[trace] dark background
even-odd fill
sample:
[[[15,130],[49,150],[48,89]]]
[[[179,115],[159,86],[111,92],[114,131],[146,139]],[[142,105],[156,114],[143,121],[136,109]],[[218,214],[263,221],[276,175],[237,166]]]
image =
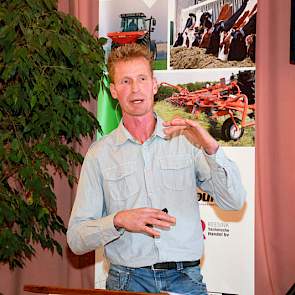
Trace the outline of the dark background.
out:
[[[291,0],[291,21],[290,38],[290,62],[293,64],[295,64],[295,0]]]

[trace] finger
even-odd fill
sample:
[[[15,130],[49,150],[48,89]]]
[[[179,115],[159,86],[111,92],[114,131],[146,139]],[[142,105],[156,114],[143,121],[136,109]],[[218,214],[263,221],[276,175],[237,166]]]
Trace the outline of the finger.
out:
[[[175,225],[176,221],[176,218],[171,216],[158,216],[154,217],[151,217],[148,219],[146,221],[147,224],[156,225],[162,225],[166,227],[171,227],[169,226]]]
[[[156,230],[153,229],[153,228],[146,226],[143,228],[143,232],[144,232],[153,237],[160,237],[160,232]]]
[[[163,126],[167,127],[172,126],[186,126],[185,120],[180,118],[175,118],[177,119],[174,119],[170,121],[163,122]]]
[[[143,208],[139,209],[141,210],[139,218],[142,218],[146,224],[151,224],[154,219],[161,220],[175,225],[176,219],[175,217],[170,215],[167,213],[162,211],[162,210],[154,208]],[[133,209],[136,210],[140,210],[138,209]]]
[[[186,125],[191,127],[198,128],[196,127],[201,127],[199,123],[197,121],[189,120],[191,119],[186,119],[185,122]]]
[[[171,224],[175,224],[176,223],[176,219],[175,217],[163,212],[164,211],[160,211],[155,217],[154,215],[154,219],[156,219],[162,221],[167,222]]]
[[[187,128],[184,126],[174,126],[172,127],[168,127],[163,129],[165,134],[168,136],[175,135],[179,135]]]
[[[133,210],[137,210],[142,212],[140,213],[152,214],[163,213],[162,210],[154,208],[146,207],[145,208],[131,209]]]
[[[152,219],[154,220],[150,221],[150,225],[151,224],[154,226],[162,228],[168,229],[173,225],[175,224],[172,222],[163,221],[158,219]]]

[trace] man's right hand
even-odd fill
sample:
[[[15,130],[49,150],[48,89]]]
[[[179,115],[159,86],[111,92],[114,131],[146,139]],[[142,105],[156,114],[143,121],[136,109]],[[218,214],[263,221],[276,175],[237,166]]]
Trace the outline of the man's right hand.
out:
[[[149,208],[136,208],[138,209],[133,209],[121,211],[116,214],[113,221],[116,228],[123,228],[128,231],[132,232],[141,233],[145,233],[153,237],[160,237],[160,232],[153,227],[163,228],[164,229],[168,229],[177,222],[175,217],[171,216],[159,209]]]

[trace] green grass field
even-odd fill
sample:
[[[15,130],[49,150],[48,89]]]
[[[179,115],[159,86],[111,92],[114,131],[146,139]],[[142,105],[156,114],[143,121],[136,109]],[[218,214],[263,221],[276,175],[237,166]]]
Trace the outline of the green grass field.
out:
[[[180,117],[195,120],[199,122],[203,127],[207,129],[212,136],[218,141],[221,146],[255,146],[255,127],[246,127],[243,135],[239,140],[226,142],[222,140],[221,133],[221,127],[223,123],[228,117],[218,117],[217,125],[213,127],[210,122],[206,114],[202,113],[200,114],[198,119],[192,114],[187,112],[182,108],[174,106],[168,102],[163,100],[155,103],[154,108],[161,118],[162,118],[166,121],[170,120],[176,117]]]
[[[167,68],[167,60],[165,59],[161,60],[163,59],[159,60],[155,60],[153,63],[153,69],[156,70],[166,70]]]

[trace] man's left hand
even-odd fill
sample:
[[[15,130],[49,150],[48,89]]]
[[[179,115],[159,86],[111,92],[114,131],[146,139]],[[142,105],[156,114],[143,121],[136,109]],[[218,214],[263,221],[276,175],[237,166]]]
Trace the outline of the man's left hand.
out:
[[[194,145],[198,147],[203,147],[207,154],[211,155],[217,152],[219,146],[217,142],[198,122],[187,119],[177,118],[163,123],[165,133],[168,139],[181,134],[185,135],[188,140]]]

